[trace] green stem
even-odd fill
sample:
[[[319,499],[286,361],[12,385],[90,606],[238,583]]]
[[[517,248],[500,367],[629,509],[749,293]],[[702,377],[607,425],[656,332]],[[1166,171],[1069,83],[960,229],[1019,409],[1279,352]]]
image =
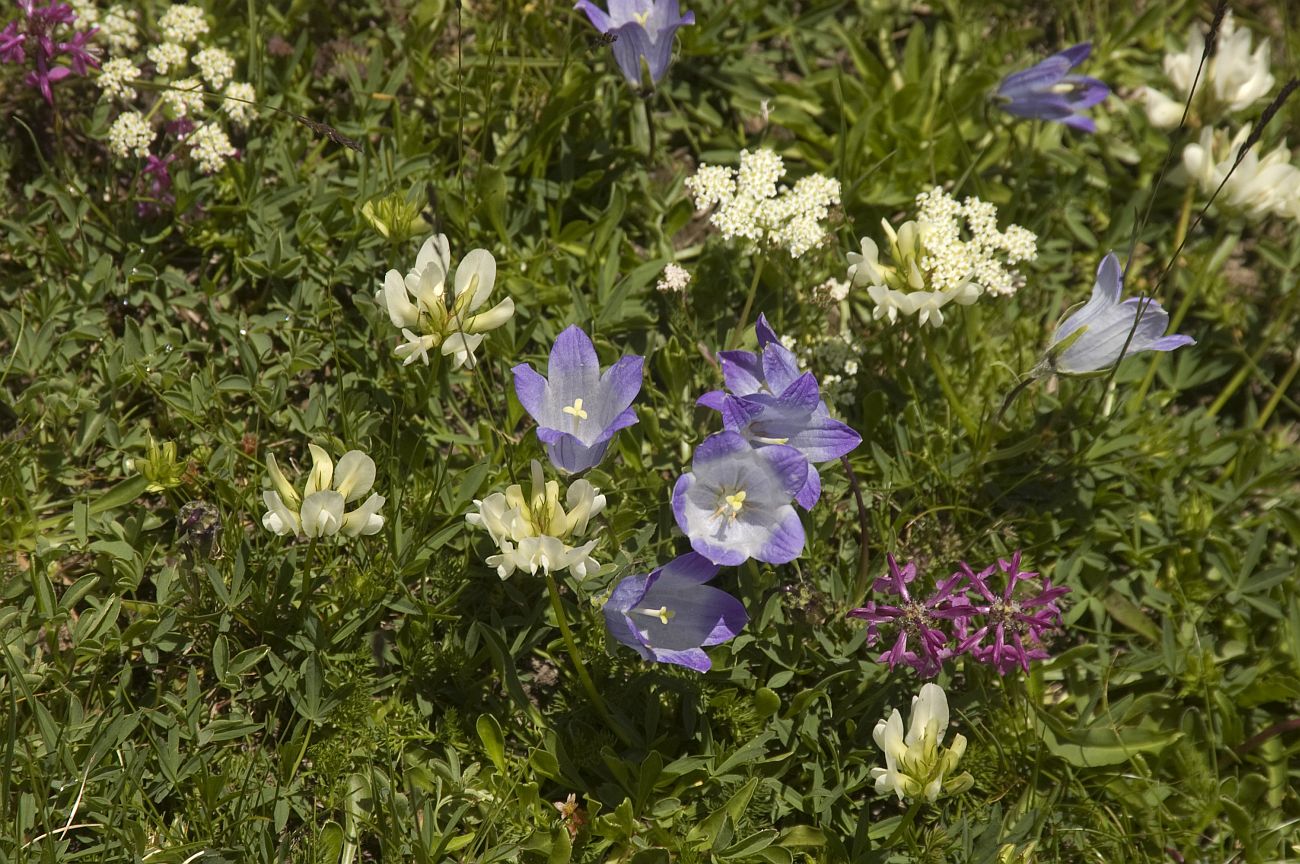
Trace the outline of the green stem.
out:
[[[744,330],[755,299],[758,286],[764,265],[764,258],[760,255],[757,259],[758,263],[751,281],[743,308],[731,337],[728,347],[734,349],[739,346],[743,337]]]
[[[921,330],[924,353],[951,408],[958,418],[970,439],[975,442],[978,437],[978,426],[962,404],[937,354],[933,349],[931,338],[923,327]]]
[[[570,628],[556,581],[553,575],[547,571],[546,578],[552,608],[568,652],[585,691],[606,724],[626,746],[631,746],[633,742],[619,725],[615,723],[584,664]]]
[[[312,574],[312,569],[318,538],[312,537],[309,543],[303,573],[302,583],[303,587],[301,604],[304,611],[309,610],[314,589]]]
[[[904,815],[901,822],[884,844],[886,848],[892,847],[903,835],[905,831],[911,827],[920,808],[922,803],[922,799],[917,799],[910,806]],[[909,836],[909,845],[914,847],[914,843]]]
[[[1254,427],[1256,431],[1261,430],[1281,400],[1287,392],[1290,385],[1300,370],[1300,353],[1297,354],[1293,361],[1276,386],[1275,392],[1267,403],[1257,419]]]

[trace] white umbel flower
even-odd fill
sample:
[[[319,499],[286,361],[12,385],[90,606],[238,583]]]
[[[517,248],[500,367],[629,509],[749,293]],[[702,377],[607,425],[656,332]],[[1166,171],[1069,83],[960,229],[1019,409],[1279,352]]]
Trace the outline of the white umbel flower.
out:
[[[155,64],[156,71],[160,75],[167,76],[182,70],[188,61],[188,55],[184,47],[174,42],[164,42],[149,48],[146,52],[147,58]]]
[[[117,58],[105,62],[102,66],[97,80],[105,96],[109,98],[118,98],[128,102],[135,99],[137,95],[136,89],[129,85],[141,77],[141,70],[128,58]]]
[[[902,224],[896,232],[886,219],[882,221],[892,264],[881,263],[879,246],[871,238],[861,238],[861,253],[849,253],[848,279],[854,287],[865,287],[874,306],[873,317],[894,323],[901,317],[915,316],[922,325],[940,326],[944,320],[943,308],[950,303],[969,305],[985,294],[1003,296],[1015,293],[1022,280],[1016,265],[1036,258],[1036,235],[1020,226],[1011,225],[1004,231],[998,231],[996,206],[970,196],[960,203],[938,186],[917,196],[918,219]]]
[[[949,711],[945,692],[936,684],[926,683],[912,700],[910,723],[905,735],[901,713],[895,708],[887,719],[879,721],[873,731],[873,738],[886,757],[886,768],[874,767],[870,771],[878,793],[894,792],[899,799],[923,797],[933,804],[942,794],[956,794],[972,787],[973,779],[968,772],[953,777],[953,773],[968,744],[963,735],[957,734],[949,747],[943,749],[942,744],[949,722]]]
[[[227,159],[235,155],[236,151],[225,131],[214,123],[204,123],[196,128],[186,140],[191,148],[191,155],[204,173],[214,173],[221,170]]]
[[[248,120],[256,114],[255,107],[251,103],[256,101],[256,92],[252,85],[244,82],[232,82],[225,88],[224,95],[229,98],[223,100],[222,108],[233,123],[246,126]]]
[[[139,46],[138,30],[136,24],[138,13],[135,9],[126,9],[120,4],[113,4],[99,18],[96,39],[106,41],[112,53],[125,53],[135,51]]]
[[[141,158],[149,156],[150,146],[154,137],[154,131],[142,115],[136,111],[126,111],[119,115],[110,128],[108,134],[109,149],[116,155],[123,158],[133,153]]]
[[[500,578],[505,579],[516,571],[556,573],[567,569],[579,579],[600,566],[589,556],[598,541],[593,540],[577,545],[588,529],[590,519],[603,511],[606,505],[606,498],[585,479],[575,480],[569,487],[562,506],[558,481],[545,481],[541,465],[534,459],[531,464],[532,495],[526,496],[521,485],[510,485],[504,493],[494,493],[481,500],[473,501],[478,510],[465,515],[467,523],[487,530],[501,553],[486,558],[487,565],[495,567]]]
[[[684,294],[691,280],[691,274],[674,262],[669,262],[665,267],[661,278],[656,285],[657,290],[662,293],[671,293]]]
[[[741,151],[739,169],[704,164],[686,183],[700,211],[712,209],[709,220],[728,240],[738,238],[769,247],[785,249],[796,258],[824,241],[826,234],[823,224],[832,206],[840,204],[841,187],[837,180],[820,175],[810,175],[797,181],[793,188],[777,185],[784,173],[784,164],[780,156],[771,150]]]
[[[168,8],[159,19],[159,27],[166,41],[183,45],[192,43],[208,32],[209,28],[201,8],[183,4],[175,4]]]
[[[453,274],[450,269],[450,251],[446,235],[436,235],[426,240],[418,254],[414,268],[403,277],[399,271],[391,270],[386,274],[383,288],[376,293],[376,300],[387,312],[393,325],[401,330],[405,343],[399,343],[394,352],[407,366],[418,358],[428,365],[428,352],[434,348],[453,359],[453,368],[473,368],[476,363],[474,352],[484,339],[483,334],[506,323],[515,314],[514,302],[509,296],[487,311],[474,314],[489,298],[495,285],[496,263],[491,253],[477,248],[464,257]],[[450,276],[454,287],[449,292],[447,282]]]
[[[169,89],[163,90],[159,97],[163,103],[165,111],[170,118],[177,119],[201,112],[203,107],[202,83],[196,78],[192,77],[175,81]]]
[[[235,69],[235,62],[229,54],[221,48],[209,47],[195,54],[192,59],[195,67],[199,69],[201,76],[210,86],[214,90],[220,90],[232,79]]]
[[[301,496],[287,480],[272,455],[267,455],[267,470],[274,489],[263,491],[263,499],[268,509],[262,520],[265,528],[279,535],[298,535],[310,538],[340,535],[347,537],[375,534],[382,529],[385,518],[378,513],[386,498],[373,493],[358,507],[348,512],[346,506],[362,499],[373,486],[376,475],[375,462],[358,449],[345,452],[336,467],[325,450],[309,443],[313,464]]]
[[[1194,24],[1184,51],[1166,55],[1163,62],[1165,74],[1173,85],[1175,93],[1173,98],[1153,88],[1144,88],[1142,94],[1149,119],[1158,127],[1167,128],[1178,125],[1195,81],[1198,95],[1193,101],[1205,123],[1213,123],[1227,114],[1242,112],[1267,96],[1276,82],[1270,71],[1270,45],[1267,39],[1262,40],[1257,48],[1252,48],[1252,35],[1248,29],[1237,30],[1230,11],[1221,22],[1215,56],[1202,67],[1206,34]],[[1198,68],[1201,80],[1196,82]]]

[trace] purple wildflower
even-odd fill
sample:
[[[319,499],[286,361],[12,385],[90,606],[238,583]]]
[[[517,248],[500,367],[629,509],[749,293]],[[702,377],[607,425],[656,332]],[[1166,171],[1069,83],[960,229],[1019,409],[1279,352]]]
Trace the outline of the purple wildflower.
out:
[[[801,452],[810,463],[805,483],[796,496],[797,504],[809,510],[821,496],[821,478],[811,463],[831,461],[848,453],[861,442],[861,436],[849,426],[830,417],[828,408],[820,396],[818,383],[812,373],[801,373],[795,355],[779,341],[764,315],[760,314],[755,327],[760,349],[759,355],[748,351],[725,351],[718,353],[728,391],[710,391],[699,398],[696,403],[722,412],[725,429],[741,433],[756,446],[779,444],[790,446]]]
[[[689,537],[694,550],[716,564],[738,565],[750,558],[773,564],[788,563],[802,554],[806,536],[799,517],[790,500],[804,485],[809,467],[806,458],[791,446],[777,445],[755,448],[738,432],[726,431],[710,436],[695,449],[691,471],[679,477],[672,494],[672,509],[678,526]]]
[[[68,4],[52,0],[39,7],[34,0],[18,0],[17,4],[24,17],[11,22],[0,32],[0,62],[15,64],[27,62],[29,47],[35,68],[26,75],[26,82],[40,91],[46,102],[53,106],[52,85],[74,74],[85,76],[89,68],[99,68],[99,61],[86,46],[98,29],[94,27],[84,31],[74,31],[66,41],[56,37],[55,29],[74,25],[76,14]],[[59,62],[62,57],[68,66]]]
[[[175,196],[171,193],[172,181],[169,171],[169,166],[178,157],[174,153],[162,158],[150,153],[140,176],[140,181],[143,188],[143,195],[137,203],[137,214],[142,217],[154,217],[163,213],[163,207],[170,207],[175,204]]]
[[[1023,586],[1029,587],[1039,574],[1020,570],[1021,553],[1017,551],[1010,560],[999,559],[997,564],[975,574],[967,564],[962,564],[962,575],[970,581],[967,592],[970,614],[984,616],[986,622],[960,641],[958,652],[969,652],[975,659],[993,666],[1002,676],[1018,666],[1027,672],[1031,660],[1046,659],[1049,655],[1042,643],[1044,634],[1060,625],[1061,612],[1055,601],[1071,590],[1065,586],[1052,586],[1050,580],[1043,580],[1042,591],[1022,591],[1017,598],[1017,589]],[[1000,596],[994,593],[987,581],[996,568],[1006,575],[1006,586]],[[993,641],[987,645],[984,640],[991,635]]]
[[[960,652],[952,647],[953,638],[943,628],[944,622],[951,622],[960,639],[965,633],[966,620],[974,611],[958,591],[967,575],[959,572],[939,582],[932,596],[922,601],[913,598],[908,586],[916,579],[916,566],[913,562],[900,569],[895,558],[891,554],[887,559],[889,575],[875,580],[872,590],[896,594],[899,599],[896,604],[882,604],[872,600],[866,606],[852,610],[847,615],[868,621],[867,644],[875,644],[881,637],[881,625],[897,626],[897,636],[891,648],[880,655],[879,662],[887,663],[891,670],[900,663],[912,666],[923,678],[936,676],[945,660]]]
[[[602,33],[613,37],[612,49],[621,72],[630,85],[640,88],[643,78],[642,59],[648,69],[652,84],[657,84],[666,72],[670,62],[674,36],[679,27],[695,24],[693,12],[681,15],[678,0],[610,0],[608,13],[586,0],[579,0],[574,8],[584,11],[591,23]]]
[[[545,378],[526,363],[513,367],[516,393],[523,407],[538,423],[538,437],[545,445],[552,463],[566,472],[577,473],[595,466],[602,460],[613,437],[618,431],[637,422],[636,412],[630,407],[642,385],[643,358],[634,354],[622,357],[602,374],[593,343],[584,331],[575,325],[560,333],[552,347]]]
[[[1002,109],[1018,117],[1059,121],[1075,129],[1095,134],[1096,128],[1093,119],[1079,112],[1103,101],[1110,93],[1109,87],[1099,79],[1067,73],[1090,55],[1091,42],[1084,42],[1055,54],[1027,69],[1012,73],[1003,78],[994,97]]]
[[[711,661],[701,647],[723,643],[735,637],[747,623],[747,613],[739,601],[722,590],[703,584],[717,575],[719,567],[692,551],[645,575],[634,575],[620,581],[603,608],[607,626],[614,639],[638,652],[644,659],[680,665],[702,672],[710,669]]]

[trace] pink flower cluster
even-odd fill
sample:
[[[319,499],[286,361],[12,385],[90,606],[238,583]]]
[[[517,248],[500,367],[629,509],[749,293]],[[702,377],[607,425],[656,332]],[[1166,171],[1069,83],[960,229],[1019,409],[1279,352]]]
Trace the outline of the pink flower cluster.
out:
[[[873,583],[873,591],[894,596],[883,603],[874,599],[847,614],[868,622],[868,645],[892,638],[892,645],[878,658],[892,669],[900,663],[913,667],[922,677],[935,677],[947,659],[965,654],[993,667],[1002,675],[1018,667],[1028,672],[1030,661],[1048,658],[1043,636],[1061,625],[1061,612],[1056,601],[1071,590],[1044,579],[1039,586],[1037,573],[1021,571],[1019,551],[1008,560],[1002,559],[977,573],[963,561],[958,571],[939,581],[928,599],[914,598],[915,564],[900,567],[892,556],[888,557],[889,574]],[[1000,593],[991,583],[996,572],[1006,577]]]

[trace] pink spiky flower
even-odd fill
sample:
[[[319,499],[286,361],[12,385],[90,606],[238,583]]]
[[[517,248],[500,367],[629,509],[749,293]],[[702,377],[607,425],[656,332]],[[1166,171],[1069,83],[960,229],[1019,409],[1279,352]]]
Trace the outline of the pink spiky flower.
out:
[[[984,616],[984,623],[960,641],[956,653],[968,652],[977,660],[991,665],[1002,675],[1018,667],[1028,672],[1030,660],[1046,659],[1050,656],[1043,644],[1044,634],[1060,626],[1062,616],[1056,601],[1071,590],[1065,586],[1053,586],[1049,579],[1042,580],[1042,588],[1035,593],[1037,573],[1020,570],[1021,553],[1017,551],[1010,560],[999,559],[996,565],[976,573],[964,562],[960,574],[969,581],[966,600],[972,615]],[[996,569],[1006,575],[1006,586],[999,596],[989,587],[989,578]]]

